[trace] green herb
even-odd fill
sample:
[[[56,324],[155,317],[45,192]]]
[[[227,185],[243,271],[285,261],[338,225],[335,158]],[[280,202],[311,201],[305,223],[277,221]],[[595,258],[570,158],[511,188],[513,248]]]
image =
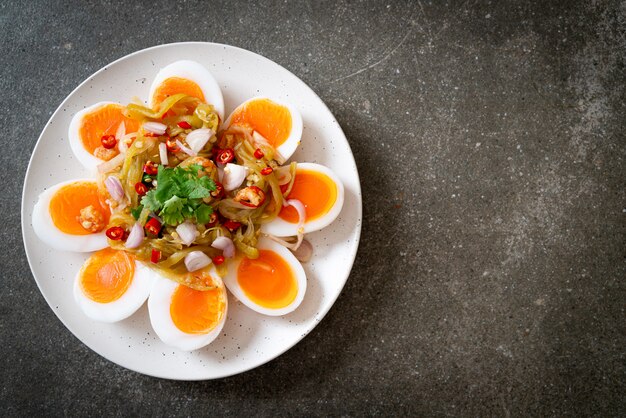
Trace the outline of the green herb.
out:
[[[143,209],[143,205],[140,205],[135,208],[131,209],[131,213],[133,217],[137,220],[138,220]]]
[[[199,165],[192,165],[185,168],[178,167],[172,168],[159,167],[157,177],[157,187],[151,190],[142,198],[141,203],[144,207],[156,213],[163,219],[164,223],[175,226],[183,222],[187,219],[195,218],[198,223],[207,223],[213,210],[211,206],[204,203],[202,199],[210,196],[210,192],[216,190],[215,182],[207,176],[198,177],[198,172],[204,168]]]

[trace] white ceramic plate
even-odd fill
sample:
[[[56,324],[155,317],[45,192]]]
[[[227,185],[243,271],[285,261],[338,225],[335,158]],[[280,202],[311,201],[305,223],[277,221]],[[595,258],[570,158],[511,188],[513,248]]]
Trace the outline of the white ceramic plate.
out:
[[[301,80],[278,64],[251,52],[230,46],[207,43],[180,43],[159,46],[136,52],[107,65],[86,80],[63,101],[44,128],[33,152],[24,183],[22,207],[22,229],[27,256],[37,285],[53,311],[71,332],[90,348],[104,357],[126,368],[145,374],[169,379],[196,380],[219,378],[243,372],[268,362],[293,346],[312,330],[328,312],[340,293],[349,275],[357,250],[361,227],[361,194],[357,169],[348,143],[338,123],[320,98]],[[75,113],[94,103],[105,100],[128,103],[133,96],[147,100],[150,84],[159,69],[172,62],[181,59],[196,59],[210,70],[222,88],[227,114],[243,101],[253,96],[266,95],[293,102],[302,114],[304,125],[302,144],[291,160],[320,163],[331,168],[345,185],[345,202],[339,218],[325,230],[306,235],[314,247],[314,258],[304,266],[308,279],[308,288],[302,305],[294,312],[283,317],[269,317],[255,313],[229,295],[230,303],[227,322],[220,336],[209,346],[191,353],[182,352],[164,345],[151,329],[146,305],[128,319],[114,324],[104,324],[91,321],[79,309],[72,296],[72,280],[88,255],[52,250],[36,237],[31,225],[32,211],[39,194],[47,188],[62,181],[90,175],[72,155],[67,136],[70,120]]]

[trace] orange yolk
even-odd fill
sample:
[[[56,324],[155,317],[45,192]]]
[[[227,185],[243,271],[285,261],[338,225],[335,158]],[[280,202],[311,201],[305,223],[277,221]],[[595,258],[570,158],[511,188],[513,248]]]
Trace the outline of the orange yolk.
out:
[[[221,319],[224,308],[224,302],[222,290],[218,288],[205,291],[196,290],[183,285],[179,285],[174,292],[170,306],[170,315],[176,327],[183,332],[190,334],[205,334],[215,327]]]
[[[283,144],[287,139],[291,131],[292,123],[291,115],[288,108],[267,99],[258,99],[247,103],[232,116],[231,124],[236,125],[246,125],[258,132],[275,148]]]
[[[240,287],[245,294],[249,298],[255,303],[263,307],[273,309],[279,309],[287,306],[295,300],[297,294],[298,288],[297,282],[290,266],[282,257],[273,251],[265,250],[260,250],[258,259],[252,259],[244,258],[238,267],[237,278]]]
[[[116,104],[109,104],[99,108],[92,112],[85,115],[82,120],[79,132],[79,135],[84,147],[89,153],[94,154],[94,150],[102,145],[101,140],[102,136],[115,134],[121,122],[125,123],[125,129],[127,133],[136,132],[139,126],[138,122],[132,119],[125,117],[123,113],[124,107]]]
[[[81,209],[91,205],[103,215],[104,219],[104,225],[108,224],[110,213],[108,206],[103,201],[103,197],[99,192],[96,182],[75,182],[62,187],[58,190],[50,200],[49,211],[54,225],[62,232],[73,235],[87,235],[92,233],[83,228],[78,219]]]
[[[200,87],[193,81],[187,79],[176,77],[170,77],[162,82],[156,89],[153,98],[152,108],[153,108],[159,105],[164,100],[173,95],[182,93],[199,99],[203,102],[205,102],[205,97]]]
[[[301,201],[305,207],[306,217],[307,221],[315,220],[328,212],[334,204],[337,198],[337,187],[330,177],[322,173],[315,171],[297,169],[293,187],[287,199],[296,199]],[[282,209],[279,216],[286,221],[292,223],[298,223],[299,218],[296,209],[291,206],[287,206]]]
[[[124,251],[114,250],[110,248],[106,248],[93,254],[86,262],[82,268],[80,274],[80,285],[83,292],[89,299],[99,303],[109,303],[119,299],[128,289],[132,281],[135,270],[134,258]]]

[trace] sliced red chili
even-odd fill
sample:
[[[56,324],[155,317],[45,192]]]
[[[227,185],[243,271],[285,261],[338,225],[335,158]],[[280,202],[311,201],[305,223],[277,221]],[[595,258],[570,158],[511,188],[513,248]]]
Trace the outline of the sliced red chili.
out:
[[[215,190],[210,192],[211,196],[215,198],[218,198],[222,196],[224,192],[224,190],[223,186],[219,181],[215,181],[215,185],[216,189]]]
[[[228,220],[222,225],[225,227],[230,231],[233,232],[243,225],[239,222],[232,220]]]
[[[162,256],[162,252],[161,251],[156,249],[152,249],[151,256],[151,262],[154,263],[158,263],[160,260]]]
[[[158,219],[157,219],[153,217],[145,224],[145,228],[149,233],[154,235],[158,235],[161,229],[161,224]]]
[[[158,166],[155,162],[149,161],[144,165],[143,170],[144,172],[149,175],[156,175],[158,172]]]
[[[254,156],[256,159],[260,159],[264,157],[264,154],[262,150],[258,148],[254,151]]]
[[[216,160],[218,163],[224,164],[224,165],[233,161],[235,157],[234,149],[230,148],[226,148],[219,151],[217,155]]]
[[[191,124],[190,124],[186,121],[181,121],[176,124],[181,128],[186,129],[190,129],[192,128]]]
[[[265,167],[259,172],[263,175],[266,176],[272,173],[273,171],[272,167]]]
[[[217,224],[218,220],[218,216],[216,212],[212,212],[210,216],[209,222],[205,225],[207,228],[211,228],[215,226]]]
[[[179,150],[179,148],[174,139],[168,137],[165,143],[166,145],[167,150],[173,153],[178,152]]]
[[[215,265],[219,265],[223,263],[224,263],[225,259],[226,258],[222,255],[217,255],[219,256],[215,256],[212,260]]]
[[[115,147],[117,143],[117,141],[114,135],[105,135],[101,137],[101,142],[103,147],[107,149],[111,149]]]
[[[144,183],[140,182],[137,182],[134,187],[136,191],[139,196],[143,196],[148,192],[148,188]]]
[[[125,231],[122,227],[118,226],[114,226],[109,228],[106,231],[106,236],[112,240],[116,241],[124,239]]]

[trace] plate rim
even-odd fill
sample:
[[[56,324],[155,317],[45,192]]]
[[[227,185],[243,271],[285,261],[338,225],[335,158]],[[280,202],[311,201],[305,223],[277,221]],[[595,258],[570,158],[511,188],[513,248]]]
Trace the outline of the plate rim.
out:
[[[360,241],[362,226],[362,192],[360,178],[354,155],[346,136],[338,121],[327,105],[321,98],[307,83],[280,64],[258,53],[236,46],[214,42],[184,41],[156,45],[129,53],[105,65],[87,77],[72,90],[61,102],[42,128],[29,158],[29,162],[24,177],[22,189],[20,210],[22,241],[32,277],[36,284],[39,291],[51,310],[64,326],[79,342],[106,360],[124,369],[130,370],[139,374],[162,379],[184,381],[200,381],[222,379],[246,372],[269,363],[289,350],[304,339],[309,333],[319,325],[335,304],[342,292],[349,277],[357,255]],[[57,313],[48,297],[43,291],[34,272],[34,262],[29,251],[25,233],[27,228],[25,196],[27,179],[31,171],[33,160],[43,138],[43,134],[46,128],[63,108],[66,103],[78,90],[98,75],[104,72],[110,66],[134,56],[151,51],[179,46],[214,46],[233,49],[249,54],[270,64],[278,66],[302,83],[318,100],[333,117],[339,130],[345,141],[354,165],[357,182],[356,195],[357,199],[356,214],[359,221],[356,226],[355,245],[349,255],[349,268],[348,273],[341,283],[339,290],[334,297],[329,298],[328,307],[324,310],[320,310],[318,317],[297,339],[260,363],[244,367],[243,369],[219,374],[211,377],[199,377],[195,378],[171,376],[164,373],[145,372],[134,367],[120,364],[101,353],[97,348],[81,339],[73,328]]]

